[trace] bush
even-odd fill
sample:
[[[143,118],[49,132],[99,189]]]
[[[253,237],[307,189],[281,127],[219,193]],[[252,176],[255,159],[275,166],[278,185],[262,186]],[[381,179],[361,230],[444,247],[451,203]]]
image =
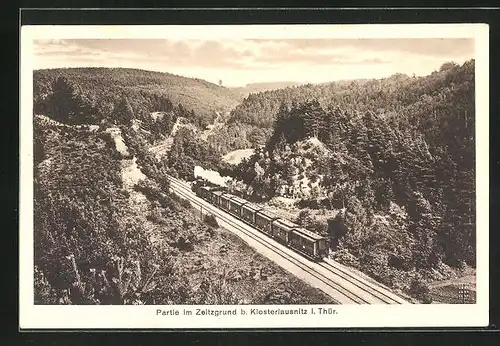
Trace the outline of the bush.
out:
[[[173,193],[164,193],[159,186],[157,182],[149,179],[145,179],[140,181],[133,186],[135,190],[144,194],[148,200],[153,201],[158,201],[163,208],[167,208],[173,211],[179,211],[183,208],[189,208],[191,207],[190,203],[186,200],[179,197]]]
[[[220,227],[219,226],[215,216],[211,214],[206,214],[204,218],[204,223],[211,227],[216,228]]]
[[[352,255],[347,249],[341,249],[338,251],[334,252],[332,258],[336,261],[345,265],[355,267],[359,267],[359,261],[356,256]]]
[[[421,301],[425,304],[429,304],[432,303],[432,298],[430,295],[430,289],[428,285],[423,279],[419,278],[414,278],[416,279],[413,279],[410,285],[409,293],[413,296]]]
[[[173,193],[170,193],[170,197],[177,202],[183,207],[187,209],[191,208],[192,207],[190,202],[188,200],[181,197]]]
[[[210,277],[206,276],[203,279],[198,289],[192,298],[195,304],[204,304],[227,305],[232,305],[241,303],[237,296],[229,287],[228,282],[228,278],[224,276],[216,277]]]
[[[320,207],[318,200],[314,199],[301,199],[297,202],[297,206],[301,209],[305,209],[307,208],[314,209],[319,209]]]

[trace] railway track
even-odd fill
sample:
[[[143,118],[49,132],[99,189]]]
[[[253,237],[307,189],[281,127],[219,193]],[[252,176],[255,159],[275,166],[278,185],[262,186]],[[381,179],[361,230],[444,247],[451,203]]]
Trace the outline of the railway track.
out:
[[[407,302],[385,289],[377,286],[359,277],[332,261],[316,263],[309,260],[264,234],[228,213],[201,199],[192,192],[189,185],[178,179],[169,176],[172,190],[182,197],[188,200],[198,208],[214,215],[223,224],[243,235],[271,252],[283,261],[302,271],[320,288],[341,304],[403,304]]]
[[[391,304],[403,304],[407,303],[405,300],[397,296],[391,292],[383,288],[378,286],[358,277],[352,273],[339,266],[338,264],[329,262],[323,262],[318,264],[335,275],[345,278],[351,282],[354,285],[373,295],[378,297],[382,297],[382,300]]]
[[[171,146],[173,145],[173,141],[172,139],[168,139],[166,143],[161,144],[154,147],[149,148],[149,151],[156,155],[163,154],[170,150]]]

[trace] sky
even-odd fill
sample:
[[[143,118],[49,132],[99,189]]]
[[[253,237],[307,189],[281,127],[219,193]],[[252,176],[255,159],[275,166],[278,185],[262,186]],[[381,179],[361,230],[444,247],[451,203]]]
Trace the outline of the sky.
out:
[[[249,83],[278,82],[320,83],[338,80],[365,78],[382,78],[397,73],[420,76],[429,74],[438,69],[443,63],[451,61],[461,64],[467,60],[474,58],[474,40],[453,38],[439,39],[430,38],[414,39],[241,39],[207,40],[185,39],[181,40],[167,39],[64,39],[34,40],[34,69],[68,67],[122,67],[167,72],[183,76],[203,79],[230,87],[244,86]]]

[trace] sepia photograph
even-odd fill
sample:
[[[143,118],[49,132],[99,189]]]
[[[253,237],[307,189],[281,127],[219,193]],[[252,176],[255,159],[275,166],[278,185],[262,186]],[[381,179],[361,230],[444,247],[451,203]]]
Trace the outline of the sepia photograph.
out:
[[[161,328],[180,327],[234,327],[359,326],[425,326],[429,323],[487,323],[488,291],[488,26],[479,24],[421,25],[160,26],[147,28],[74,26],[22,27],[21,168],[20,286],[21,314],[25,306],[27,325],[54,326],[51,312],[71,313],[72,318],[55,318],[60,327],[117,326]],[[98,323],[109,313],[127,320]],[[451,315],[449,320],[439,320],[440,312]]]

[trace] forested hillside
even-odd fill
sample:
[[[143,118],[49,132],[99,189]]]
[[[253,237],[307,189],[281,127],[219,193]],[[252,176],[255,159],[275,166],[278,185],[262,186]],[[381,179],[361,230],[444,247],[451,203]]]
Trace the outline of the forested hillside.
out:
[[[327,108],[331,105],[351,114],[363,114],[369,111],[376,115],[395,116],[405,114],[418,116],[418,112],[426,112],[430,108],[437,108],[429,103],[433,96],[438,93],[446,94],[455,91],[455,85],[464,76],[454,73],[458,67],[455,63],[450,62],[445,64],[437,71],[428,76],[420,77],[412,77],[402,74],[396,74],[388,78],[346,81],[341,81],[323,84],[311,84],[250,94],[232,111],[226,127],[213,136],[212,141],[220,146],[223,153],[233,150],[262,145],[271,137],[273,125],[281,105],[292,107],[293,103],[302,103],[315,99],[322,107]],[[474,61],[468,61],[464,66],[474,66]]]
[[[127,69],[89,68],[69,69],[40,70],[34,72],[34,114],[42,114],[54,120],[69,124],[98,124],[102,130],[110,127],[123,126],[135,130],[128,135],[132,140],[142,142],[144,147],[156,144],[170,137],[174,126],[179,119],[195,125],[195,131],[184,128],[174,134],[172,148],[164,159],[169,173],[184,178],[191,179],[195,164],[217,169],[222,162],[217,146],[210,145],[196,136],[221,112],[227,113],[237,100],[237,93],[205,81],[186,78],[164,73]],[[178,100],[183,103],[177,103],[173,101]]]
[[[204,141],[196,137],[195,133],[191,130],[187,129],[181,129],[175,136],[171,149],[163,160],[163,163],[167,166],[171,168],[171,174],[187,180],[193,180],[194,166],[200,166],[208,169],[219,170],[220,166],[225,166],[219,153],[211,146]]]
[[[268,127],[272,129],[263,149],[228,173],[252,187],[252,192],[266,198],[277,196],[308,198],[320,198],[317,207],[342,210],[330,231],[336,258],[361,269],[390,285],[403,285],[409,291],[412,278],[428,278],[445,273],[449,267],[458,268],[475,264],[475,129],[474,60],[461,65],[447,64],[427,77],[413,78],[400,75],[381,80],[291,88],[249,96],[233,113],[232,124],[245,124],[261,129]],[[307,180],[310,188],[315,184],[314,194],[298,197],[292,186],[299,178]]]
[[[145,143],[132,127],[113,127],[112,131],[86,126],[70,126],[61,124],[44,117],[36,116],[34,120],[35,164],[34,200],[34,304],[195,304],[283,304],[332,303],[331,299],[320,291],[291,276],[282,269],[253,251],[232,234],[198,218],[199,213],[191,210],[190,204],[171,193],[165,174],[167,167],[153,158],[146,150]],[[123,134],[127,155],[119,151],[110,132]]]
[[[34,111],[38,114],[43,114],[68,123],[98,123],[104,119],[111,122],[118,122],[121,113],[114,110],[115,106],[121,98],[127,98],[135,117],[142,121],[148,121],[148,113],[159,111],[172,112],[190,119],[195,123],[203,127],[211,123],[216,116],[216,112],[226,112],[232,109],[240,100],[241,96],[237,92],[202,80],[187,78],[170,74],[143,70],[119,68],[69,68],[65,69],[50,69],[34,71]],[[65,108],[58,112],[53,108],[55,104],[60,105],[64,104]]]

